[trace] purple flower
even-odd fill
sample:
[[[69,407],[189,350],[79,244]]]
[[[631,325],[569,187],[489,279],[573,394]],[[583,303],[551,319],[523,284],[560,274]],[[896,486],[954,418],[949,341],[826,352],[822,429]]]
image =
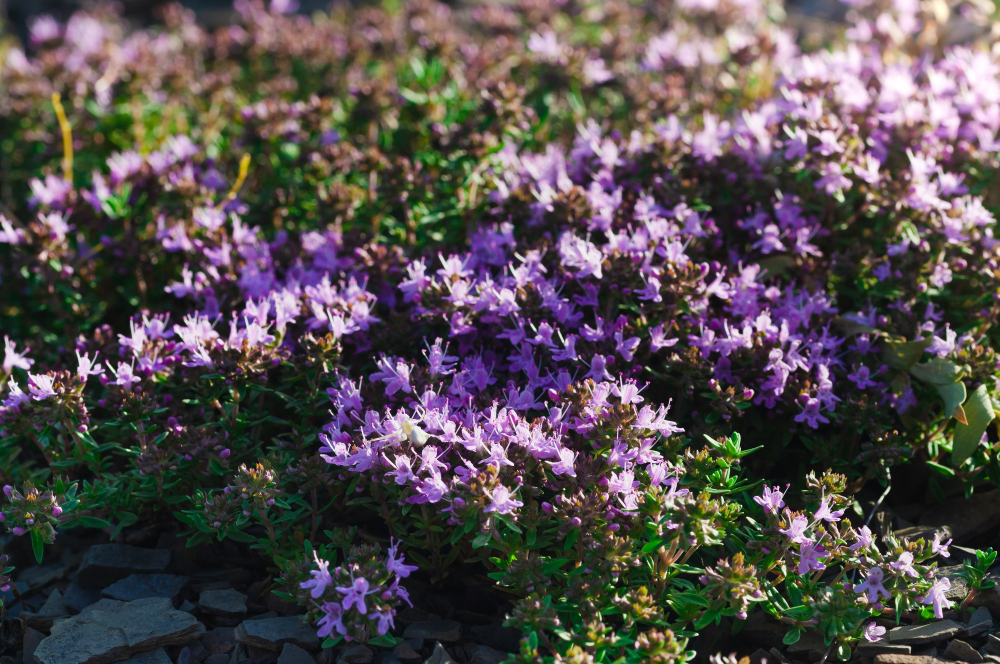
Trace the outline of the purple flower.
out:
[[[932,544],[932,552],[937,555],[947,558],[951,556],[948,550],[948,546],[951,544],[952,540],[950,537],[945,543],[941,541],[944,536],[943,532],[936,532]]]
[[[864,629],[864,637],[869,642],[876,642],[881,641],[883,636],[886,632],[886,628],[881,626],[874,622],[869,622]]]
[[[863,526],[857,530],[857,541],[849,547],[849,551],[855,551],[859,549],[865,550],[872,546],[873,542],[873,535],[868,526]]]
[[[361,614],[367,613],[367,607],[365,601],[366,596],[377,591],[377,589],[371,589],[368,580],[362,577],[357,577],[352,580],[352,585],[345,587],[336,587],[336,590],[341,593],[344,597],[342,604],[344,611],[348,610],[354,605]]]
[[[318,558],[318,554],[314,551],[314,559],[318,569],[310,572],[312,578],[300,584],[300,587],[304,589],[311,589],[310,595],[314,599],[321,597],[328,587],[334,583],[329,571],[329,562]]]
[[[813,516],[817,521],[822,520],[831,523],[838,522],[843,515],[844,509],[833,511],[830,508],[828,499],[824,496],[821,500],[820,505]]]
[[[785,492],[779,491],[779,487],[769,487],[765,484],[762,496],[755,496],[754,501],[764,508],[764,511],[769,514],[774,513],[785,506],[783,498]]]
[[[54,376],[46,374],[34,374],[28,373],[28,383],[29,391],[33,400],[42,401],[48,398],[58,396],[54,389]]]
[[[913,568],[914,557],[912,553],[908,551],[904,551],[899,557],[897,561],[890,563],[890,567],[900,574],[914,578],[918,578],[919,576],[918,572]]]
[[[869,570],[865,581],[854,586],[854,592],[860,594],[865,594],[869,602],[873,604],[877,603],[879,595],[889,598],[890,594],[883,586],[884,572],[880,567],[874,567]]]
[[[35,362],[26,356],[30,349],[26,348],[22,353],[15,350],[16,344],[10,341],[9,337],[4,336],[4,349],[5,353],[2,368],[4,374],[10,374],[14,368],[19,368],[28,371]]]
[[[404,564],[404,557],[400,554],[397,558],[397,553],[399,544],[394,539],[388,549],[386,567],[387,571],[400,577],[405,578],[418,569],[417,566]]]
[[[790,538],[793,543],[801,544],[813,541],[805,533],[809,525],[809,521],[805,516],[799,515],[793,518],[791,523],[787,529],[779,529],[780,533],[784,534]]]
[[[943,619],[943,610],[951,608],[952,602],[945,597],[945,593],[951,588],[950,580],[946,577],[942,577],[935,582],[928,591],[926,595],[921,602],[926,605],[932,605],[935,617],[938,619]]]
[[[808,574],[813,571],[819,571],[827,568],[826,564],[821,561],[826,558],[826,551],[821,545],[806,541],[800,544],[800,550],[798,554],[800,559],[797,570],[800,575]]]
[[[509,514],[518,508],[523,506],[523,502],[519,501],[512,497],[512,493],[503,485],[496,485],[491,492],[486,493],[491,498],[491,502],[484,510],[485,513],[494,512],[501,514]]]

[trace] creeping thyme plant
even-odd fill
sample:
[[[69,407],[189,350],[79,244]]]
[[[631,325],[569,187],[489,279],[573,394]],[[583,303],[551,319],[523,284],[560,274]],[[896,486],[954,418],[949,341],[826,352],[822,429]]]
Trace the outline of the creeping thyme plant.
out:
[[[905,541],[879,529],[868,494],[879,495],[904,463],[928,470],[930,492],[941,498],[1000,483],[994,416],[1000,372],[1000,240],[995,238],[1000,56],[989,42],[948,46],[947,24],[914,3],[852,0],[848,28],[819,50],[802,51],[776,3],[758,0],[525,0],[515,7],[482,6],[465,16],[431,0],[336,8],[308,17],[290,12],[293,2],[236,1],[237,22],[209,33],[180,7],[166,7],[159,27],[130,32],[110,6],[31,24],[29,42],[0,41],[0,328],[2,332],[0,475],[6,496],[0,519],[13,535],[27,537],[38,561],[61,529],[94,527],[114,539],[138,523],[183,531],[192,546],[230,539],[265,556],[284,596],[301,602],[325,642],[397,643],[396,612],[412,603],[407,582],[438,583],[469,569],[510,599],[507,624],[524,630],[517,661],[684,662],[712,648],[699,634],[723,624],[737,634],[755,614],[783,626],[786,644],[816,630],[831,654],[847,660],[858,642],[883,639],[887,624],[935,619],[969,605],[948,600],[949,580],[933,571],[950,553],[944,535]],[[988,588],[994,553],[984,552],[964,570],[973,595]],[[972,24],[988,19],[974,2],[953,8]]]

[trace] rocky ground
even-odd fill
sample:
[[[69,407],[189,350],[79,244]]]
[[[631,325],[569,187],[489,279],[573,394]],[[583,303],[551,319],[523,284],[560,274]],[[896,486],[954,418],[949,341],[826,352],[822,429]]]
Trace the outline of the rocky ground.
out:
[[[290,664],[497,664],[518,647],[519,632],[503,627],[501,606],[467,583],[450,584],[443,592],[414,586],[420,609],[406,609],[397,615],[396,628],[404,641],[394,648],[376,648],[355,644],[323,650],[314,628],[300,619],[301,607],[286,603],[269,591],[266,572],[254,565],[236,567],[164,537],[154,548],[118,543],[93,545],[64,551],[58,561],[23,569],[6,598],[7,609],[3,635],[7,646],[0,660],[4,664],[103,664],[122,661],[132,664]]]

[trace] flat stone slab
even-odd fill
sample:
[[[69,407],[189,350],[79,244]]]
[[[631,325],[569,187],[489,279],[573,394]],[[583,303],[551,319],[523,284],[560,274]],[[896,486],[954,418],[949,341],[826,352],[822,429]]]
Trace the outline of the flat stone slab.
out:
[[[84,556],[78,572],[77,582],[83,589],[102,589],[135,573],[157,574],[165,572],[170,563],[171,553],[169,549],[146,549],[118,543],[111,543],[91,547]]]
[[[949,639],[964,629],[965,626],[952,620],[942,620],[925,624],[896,627],[888,632],[889,642],[910,645],[920,645],[937,643]]]
[[[963,662],[976,663],[984,662],[982,655],[968,643],[959,639],[955,639],[949,643],[944,653],[945,658]]]
[[[175,610],[167,598],[148,598],[125,603],[104,599],[79,615],[54,624],[50,636],[42,640],[35,652],[35,659],[42,664],[108,664],[128,659],[138,653],[187,642],[204,634],[205,627],[188,613]]]
[[[225,616],[239,616],[247,613],[247,595],[232,589],[213,589],[202,591],[199,596],[198,608],[206,613]]]
[[[307,651],[292,643],[286,643],[282,649],[281,653],[276,664],[316,664],[313,656]]]
[[[898,654],[909,655],[912,651],[909,645],[890,643],[884,640],[873,642],[866,641],[859,643],[856,649],[855,654],[872,657],[882,654]]]
[[[139,653],[126,660],[124,664],[173,664],[169,656],[163,647],[155,650]]]
[[[408,639],[413,638],[418,638],[443,641],[448,642],[455,642],[461,640],[461,625],[457,621],[441,619],[441,620],[420,621],[412,623],[406,627],[404,634],[404,638]]]
[[[313,650],[318,648],[320,643],[319,639],[314,628],[297,617],[289,616],[287,617],[276,617],[259,620],[246,620],[237,627],[235,631],[236,641],[244,645],[274,652],[280,652],[285,643],[292,643],[306,649]]]
[[[160,597],[175,600],[189,583],[190,579],[186,577],[169,574],[132,574],[127,577],[110,585],[102,590],[102,595],[107,598],[125,601],[132,601],[145,598]]]

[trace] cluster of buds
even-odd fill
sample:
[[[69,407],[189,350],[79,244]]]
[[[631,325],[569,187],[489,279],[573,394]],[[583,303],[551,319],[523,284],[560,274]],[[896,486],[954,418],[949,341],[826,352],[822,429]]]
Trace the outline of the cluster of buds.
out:
[[[10,576],[14,569],[12,565],[9,564],[9,555],[3,553],[0,557],[0,593],[7,593],[11,588],[12,580]],[[3,600],[0,596],[0,607],[3,607]]]
[[[705,587],[706,595],[714,601],[727,605],[733,610],[733,615],[739,619],[746,619],[751,603],[764,600],[765,596],[761,590],[755,566],[746,564],[743,552],[738,552],[730,560],[720,559],[715,568],[705,567],[705,573],[699,579]]]
[[[3,490],[9,501],[9,505],[0,514],[0,521],[4,522],[16,537],[32,531],[39,533],[44,542],[51,543],[55,536],[55,526],[64,512],[53,492],[48,490],[41,492],[30,482],[26,482],[23,494],[10,485],[4,486]]]
[[[241,501],[244,515],[248,516],[255,511],[266,513],[267,509],[274,504],[275,498],[280,491],[277,486],[275,472],[263,463],[258,463],[254,466],[241,465],[236,476],[234,484],[226,487],[225,493],[230,494]]]

